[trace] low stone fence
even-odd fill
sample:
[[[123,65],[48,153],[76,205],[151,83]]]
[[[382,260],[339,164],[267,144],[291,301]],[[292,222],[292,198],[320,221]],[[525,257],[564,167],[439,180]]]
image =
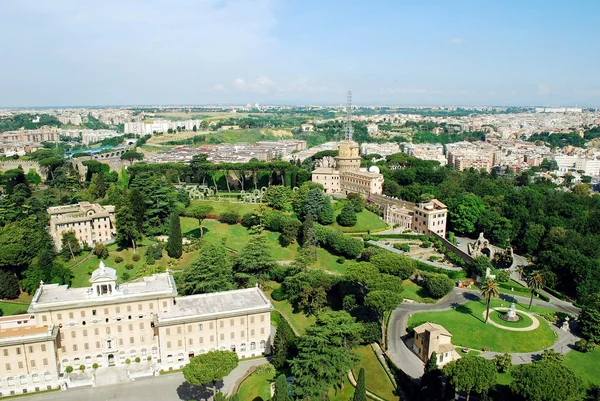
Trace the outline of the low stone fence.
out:
[[[460,257],[464,262],[468,264],[472,263],[473,259],[472,257],[452,243],[443,237],[435,233],[431,232],[430,234],[437,239],[441,241],[446,249],[454,253]]]

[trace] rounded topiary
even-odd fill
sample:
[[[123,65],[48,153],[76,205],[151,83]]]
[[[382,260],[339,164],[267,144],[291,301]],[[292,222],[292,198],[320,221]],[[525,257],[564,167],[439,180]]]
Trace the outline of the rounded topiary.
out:
[[[73,372],[73,367],[71,366],[67,366],[65,369],[66,373],[70,373]]]
[[[344,257],[338,257],[336,261],[339,264],[344,264],[346,260]]]
[[[98,363],[94,363],[92,366],[93,369],[98,369],[99,366]]]
[[[132,257],[132,260],[136,262],[140,260],[141,258],[142,257],[138,254],[134,254]]]
[[[141,361],[140,357],[136,357],[135,360],[136,363],[140,363]]]
[[[574,347],[577,351],[585,353],[593,351],[595,348],[595,346],[593,342],[585,340],[586,339],[580,339],[574,343]]]
[[[134,269],[134,265],[130,263],[131,264],[126,264],[125,267],[127,270],[132,270]]]
[[[275,301],[280,302],[278,301],[282,301],[285,299],[285,295],[284,292],[281,287],[274,289],[271,294],[271,298]]]
[[[152,359],[152,357],[151,356],[147,356],[147,361],[151,361]]]
[[[131,360],[130,359],[126,359],[125,362],[126,364],[130,364],[131,362]]]
[[[123,257],[119,256],[116,256],[114,260],[115,262],[115,263],[119,264],[119,263],[123,262],[124,258],[123,260]]]
[[[121,276],[122,280],[124,281],[128,281],[131,277],[129,273],[127,272],[123,272]]]
[[[83,365],[83,364],[79,366],[79,370],[83,372],[86,368],[85,365]]]

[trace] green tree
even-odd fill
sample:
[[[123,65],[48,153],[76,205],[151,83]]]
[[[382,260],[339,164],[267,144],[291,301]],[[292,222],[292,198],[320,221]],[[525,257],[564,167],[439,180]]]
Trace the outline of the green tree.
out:
[[[359,374],[357,379],[357,383],[352,400],[353,401],[367,401],[366,390],[366,380],[365,369],[361,367],[359,371]]]
[[[284,374],[280,374],[277,378],[275,382],[275,387],[273,396],[272,401],[289,401],[288,392],[288,385]]]
[[[136,160],[141,160],[145,157],[143,153],[136,152],[135,150],[130,150],[128,151],[127,151],[121,155],[121,160],[125,160],[129,161],[129,164],[132,165],[133,161]]]
[[[137,229],[140,234],[143,232],[143,227],[145,215],[147,208],[145,201],[142,194],[139,190],[134,188],[129,192],[128,201],[128,206],[130,207],[133,218],[134,218]]]
[[[473,258],[472,262],[469,267],[470,275],[478,276],[483,279],[486,277],[486,272],[488,268],[491,270],[493,269],[493,265],[488,257],[484,255],[481,255]]]
[[[89,186],[88,191],[94,200],[104,198],[107,190],[107,185],[106,185],[103,171],[93,175]]]
[[[174,258],[180,258],[182,254],[182,235],[181,231],[180,218],[178,213],[172,213],[170,219],[168,239],[166,246],[166,250],[169,257]]]
[[[199,224],[200,234],[200,238],[203,238],[203,230],[202,223],[205,218],[214,210],[213,206],[209,205],[199,204],[201,205],[192,206],[185,210],[185,214],[190,217],[198,219]]]
[[[439,369],[438,367],[437,354],[434,350],[429,359],[425,365],[425,373],[428,373]]]
[[[275,209],[280,210],[285,210],[289,208],[289,205],[292,198],[292,190],[288,187],[281,185],[277,185],[273,186],[269,186],[263,196],[263,201],[269,206]]]
[[[116,241],[122,244],[127,243],[131,243],[133,248],[133,253],[136,254],[136,240],[141,239],[141,234],[139,230],[139,226],[134,216],[132,209],[127,205],[122,205],[117,211],[115,215],[115,225],[117,233]]]
[[[399,255],[389,251],[383,250],[370,257],[370,262],[381,272],[399,277],[403,280],[410,278],[414,274],[416,265],[413,259],[402,255]]]
[[[529,364],[524,364],[513,367],[510,373],[513,379],[510,387],[513,392],[518,395],[529,401],[555,401],[574,400],[581,396],[583,389],[583,382],[571,369],[559,363],[553,362],[536,362]]]
[[[334,214],[329,197],[324,195],[323,198],[322,208],[321,209],[318,218],[318,222],[323,225],[331,225],[334,221]]]
[[[289,218],[284,221],[282,231],[279,240],[280,244],[285,247],[293,243],[297,240],[299,229],[300,228],[298,220]]]
[[[96,243],[93,249],[93,252],[96,257],[100,259],[104,259],[108,258],[109,254],[109,252],[106,246],[102,243]]]
[[[340,213],[337,218],[337,221],[340,226],[349,227],[356,225],[357,219],[356,213],[354,207],[354,205],[350,202],[345,202]]]
[[[289,325],[282,316],[278,319],[283,322],[278,325],[274,340],[273,339],[272,356],[272,364],[277,369],[287,368],[288,362],[295,353],[296,349],[295,344],[296,340],[296,336]]]
[[[467,394],[466,400],[469,401],[471,390],[479,393],[486,392],[495,386],[497,378],[496,373],[496,369],[494,363],[481,357],[473,356],[467,356],[449,363],[442,369],[448,379],[448,383],[452,385],[457,391],[465,391]]]
[[[255,236],[249,241],[237,256],[234,265],[234,272],[252,275],[257,278],[265,278],[274,266],[275,262],[271,254],[271,250],[264,236]]]
[[[497,371],[501,373],[505,373],[506,372],[511,368],[512,364],[512,358],[510,354],[506,353],[505,354],[501,354],[495,355],[493,360],[496,366]]]
[[[0,270],[0,299],[14,299],[19,297],[20,292],[19,283],[14,273],[8,271]]]
[[[537,273],[530,276],[526,279],[527,286],[530,288],[531,292],[530,302],[529,305],[529,309],[531,309],[533,298],[535,293],[543,288],[543,277],[539,274]]]
[[[338,384],[342,387],[345,375],[354,365],[357,359],[352,350],[360,340],[361,326],[346,311],[325,312],[317,317],[316,323],[308,328],[305,335],[298,340],[298,356],[291,361],[292,373],[295,378],[294,394],[301,399],[317,399],[325,394],[333,385]]]
[[[79,242],[76,236],[74,231],[68,231],[62,233],[61,242],[61,254],[65,260],[66,259],[75,258],[81,251],[81,247]]]
[[[499,294],[499,289],[498,285],[494,279],[489,278],[484,282],[482,283],[480,291],[481,295],[486,299],[486,316],[485,323],[487,323],[489,318],[489,313],[491,298],[496,298]]]
[[[443,297],[452,291],[455,285],[454,281],[447,276],[443,274],[432,274],[425,277],[425,286],[430,295],[434,298],[438,299]]]
[[[324,199],[321,188],[314,188],[309,191],[303,204],[301,210],[300,219],[304,220],[309,217],[314,221],[318,221],[324,203]]]
[[[425,372],[421,379],[421,386],[420,391],[423,400],[432,401],[438,401],[442,399],[442,395],[443,385],[441,372],[437,364],[437,353],[434,351],[425,365]]]
[[[476,195],[467,192],[462,194],[457,198],[451,202],[449,202],[449,209],[448,213],[453,231],[461,233],[471,233],[475,231],[476,225],[485,208],[483,201]]]
[[[282,285],[282,289],[291,304],[309,314],[318,314],[326,303],[327,299],[327,293],[333,285],[333,280],[331,276],[321,270],[311,269],[299,273],[293,276],[285,278]]]
[[[223,246],[207,242],[201,247],[198,255],[192,264],[181,272],[178,276],[178,287],[183,295],[190,295],[230,290],[234,288],[232,281],[232,270],[229,256]]]
[[[356,193],[348,193],[347,198],[354,206],[356,212],[358,213],[362,211],[365,208],[366,204],[365,199],[360,194]]]
[[[212,351],[193,357],[187,365],[182,369],[185,380],[189,383],[196,386],[200,386],[212,384],[213,395],[217,394],[215,384],[229,374],[234,369],[238,366],[239,361],[236,353],[231,351],[224,351],[218,350]]]
[[[580,329],[584,337],[593,342],[600,344],[600,294],[595,294],[588,300],[582,309],[578,318]]]
[[[364,299],[364,304],[373,310],[378,318],[381,326],[381,336],[383,349],[386,349],[386,336],[385,317],[385,313],[397,308],[402,301],[402,298],[399,292],[384,290],[376,290],[368,292]]]
[[[553,349],[545,349],[540,356],[540,360],[546,362],[561,362],[564,360],[564,356],[560,353],[556,351]]]

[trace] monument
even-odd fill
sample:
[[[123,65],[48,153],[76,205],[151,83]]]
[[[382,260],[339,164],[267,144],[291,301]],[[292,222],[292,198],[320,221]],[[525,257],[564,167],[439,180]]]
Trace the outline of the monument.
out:
[[[521,320],[521,317],[517,314],[515,304],[516,303],[512,302],[507,312],[502,314],[500,314],[501,319],[510,322],[517,322]]]

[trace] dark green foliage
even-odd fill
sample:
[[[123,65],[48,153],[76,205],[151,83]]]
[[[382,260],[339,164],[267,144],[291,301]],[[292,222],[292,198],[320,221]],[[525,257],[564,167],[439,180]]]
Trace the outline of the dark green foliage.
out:
[[[268,187],[263,197],[263,201],[267,202],[267,205],[275,209],[280,210],[285,210],[289,208],[292,197],[292,191],[289,187],[281,185],[277,185]]]
[[[182,254],[182,235],[181,231],[180,218],[178,213],[172,213],[169,224],[168,240],[165,248],[169,257],[174,258],[180,258]]]
[[[564,359],[564,355],[558,352],[553,349],[546,349],[542,352],[540,360],[546,362],[562,362]]]
[[[275,382],[275,387],[273,396],[272,401],[289,401],[288,392],[288,386],[285,375],[281,374],[277,378]]]
[[[357,219],[356,213],[352,202],[345,202],[343,207],[340,213],[337,218],[337,221],[340,226],[349,227],[356,225]]]
[[[421,379],[420,395],[423,401],[441,401],[443,398],[443,388],[442,373],[437,364],[437,355],[434,351],[425,366],[425,372]]]
[[[499,355],[495,355],[493,360],[496,366],[497,371],[501,373],[507,372],[512,366],[512,358],[510,354],[507,353]]]
[[[301,209],[300,218],[303,220],[310,216],[313,221],[318,221],[320,215],[324,205],[324,199],[323,194],[321,189],[317,188],[314,188],[309,191],[303,204]]]
[[[359,371],[359,374],[357,379],[357,383],[352,401],[367,401],[366,390],[366,380],[365,369],[361,367]]]
[[[595,348],[595,346],[593,342],[585,340],[586,339],[580,339],[574,343],[574,347],[577,351],[582,352],[584,353],[593,351]]]
[[[230,290],[234,288],[232,280],[232,270],[229,256],[223,247],[220,245],[209,243],[204,243],[197,257],[192,264],[182,271],[177,277],[178,288],[183,295],[190,295]]]
[[[486,271],[489,267],[490,271],[494,268],[490,260],[487,256],[482,255],[474,258],[472,263],[468,267],[470,274],[473,275],[478,276],[483,278],[486,277]]]
[[[425,365],[425,373],[429,373],[438,369],[437,352],[433,351],[429,359]]]
[[[116,239],[119,244],[128,246],[130,243],[132,246],[135,254],[136,248],[136,241],[141,238],[141,232],[139,231],[140,225],[136,220],[133,209],[127,205],[122,205],[117,211],[115,215],[115,224],[117,232],[117,237]],[[139,256],[134,254],[134,257]]]
[[[203,231],[202,222],[209,214],[213,212],[213,206],[209,205],[199,204],[201,205],[192,206],[188,208],[184,211],[184,215],[197,219],[199,223],[200,235],[201,239],[203,236]]]
[[[104,259],[108,258],[109,254],[109,252],[106,246],[102,243],[96,243],[93,249],[93,252],[95,256],[99,259]]]
[[[393,248],[400,250],[404,252],[409,252],[410,250],[410,245],[405,243],[394,243],[393,246]]]
[[[513,379],[510,387],[513,392],[518,395],[529,401],[561,401],[574,399],[579,396],[583,390],[583,382],[572,370],[559,363],[553,362],[535,362],[535,363],[519,365],[512,368],[510,373]]]
[[[329,249],[339,255],[344,256],[349,259],[354,259],[360,255],[364,246],[363,242],[359,239],[348,236],[335,229],[315,224],[313,230],[316,242]]]
[[[319,213],[318,222],[323,225],[328,225],[334,223],[334,215],[333,210],[330,199],[326,196],[323,196],[323,200],[322,207]]]
[[[231,225],[233,224],[237,224],[240,217],[239,213],[235,211],[226,211],[221,214],[220,218],[220,222]]]
[[[130,164],[132,164],[134,160],[142,160],[144,157],[143,153],[140,153],[133,150],[129,150],[131,151],[127,151],[121,155],[121,160],[125,160],[129,161]]]
[[[186,381],[191,384],[197,386],[212,384],[213,386],[216,382],[221,380],[226,376],[234,369],[238,366],[238,357],[236,353],[231,351],[224,351],[218,350],[208,352],[194,357],[190,361],[183,369],[183,374]],[[212,392],[216,392],[215,387]]]
[[[141,258],[142,257],[138,254],[134,254],[132,257],[132,260],[136,262],[140,260]]]
[[[407,279],[413,275],[415,270],[415,262],[408,257],[396,254],[390,251],[382,250],[371,256],[369,261],[382,273],[390,274],[399,277],[403,280]]]
[[[124,259],[122,259],[124,258],[120,256],[116,256],[114,260],[116,264],[122,263]]]
[[[498,272],[497,276],[497,280],[500,282],[509,282],[510,278],[510,274],[505,270],[502,270]]]
[[[600,343],[600,294],[596,294],[584,305],[578,319],[583,336],[591,342]]]
[[[190,204],[190,200],[188,192],[185,189],[181,188],[177,191],[177,199],[184,207],[188,207]]]
[[[270,271],[274,266],[275,262],[271,255],[271,251],[264,236],[257,236],[252,238],[236,257],[234,265],[234,273],[243,273],[252,275],[258,278],[264,277],[268,275]]]
[[[281,233],[279,240],[280,244],[285,247],[293,243],[297,240],[298,235],[301,224],[298,220],[289,218],[284,221]]]
[[[178,209],[178,205],[182,206],[177,200],[177,192],[173,186],[164,175],[153,175],[146,172],[131,176],[130,188],[139,191],[141,202],[145,205],[143,207],[132,202],[130,207],[134,208],[134,217],[139,224],[139,213],[144,210],[142,222],[143,222],[143,232],[149,235],[158,235],[167,233],[167,224],[169,216]],[[141,210],[136,211],[137,207]]]
[[[586,390],[586,395],[584,399],[586,401],[600,401],[600,386],[596,385],[597,384],[593,384]]]
[[[17,279],[13,273],[8,271],[0,270],[0,299],[13,299],[18,298],[19,294],[20,294],[19,283]]]
[[[357,213],[362,211],[365,208],[366,204],[365,199],[360,194],[356,193],[351,193],[347,195],[347,199],[354,205],[354,208]]]
[[[320,270],[313,270],[311,269],[286,278],[283,283],[282,288],[288,300],[296,307],[304,311],[308,314],[316,314],[321,311],[327,300],[327,293],[333,285],[333,277],[330,275]]]
[[[125,267],[125,269],[129,270],[133,270],[134,269],[134,265],[132,264],[126,264]]]
[[[452,291],[455,285],[454,281],[445,275],[439,274],[426,274],[425,277],[425,287],[429,293],[432,297],[438,299],[443,297]]]
[[[69,231],[67,232],[63,232],[61,240],[61,254],[66,261],[71,258],[75,258],[81,251],[81,247],[79,242],[76,236],[74,231]]]
[[[130,278],[131,277],[129,273],[127,272],[123,272],[121,275],[122,281],[128,281]]]
[[[289,362],[297,354],[296,343],[297,338],[287,321],[278,313],[273,315],[274,322],[277,326],[277,330],[273,342],[272,359],[272,363],[275,368],[279,370],[289,366]]]
[[[241,224],[245,227],[249,228],[251,227],[259,224],[259,218],[253,213],[246,213],[242,218],[242,222]]]
[[[442,369],[447,378],[449,383],[458,391],[466,391],[468,396],[471,391],[479,393],[486,392],[495,386],[497,378],[496,373],[496,368],[493,362],[477,356],[467,356],[449,363]]]

